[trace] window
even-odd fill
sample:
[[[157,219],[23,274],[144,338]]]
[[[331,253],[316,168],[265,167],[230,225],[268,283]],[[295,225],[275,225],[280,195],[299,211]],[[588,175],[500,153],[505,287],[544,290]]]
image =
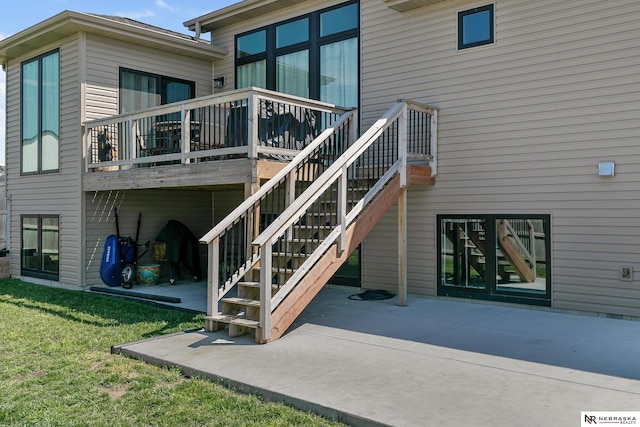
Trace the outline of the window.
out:
[[[59,54],[57,50],[42,55],[23,63],[21,67],[21,173],[26,174],[33,174],[59,171],[59,105],[60,101],[59,86]]]
[[[120,68],[120,113],[123,114],[143,109],[194,98],[195,94],[195,82],[127,69]]]
[[[21,257],[21,273],[26,276],[38,277],[55,280],[59,280],[59,219],[57,216],[37,215],[30,216],[25,214],[21,219],[22,248]]]
[[[528,215],[524,216],[502,215],[438,216],[439,228],[439,276],[438,295],[455,296],[526,303],[538,305],[549,305],[550,301],[549,217],[545,215]]]
[[[484,6],[475,8],[464,11],[458,13],[458,50],[494,43],[494,4]]]
[[[346,107],[358,106],[359,34],[359,6],[357,2],[351,1],[334,7],[318,11],[283,22],[277,23],[236,37],[236,88],[254,86],[332,103]]]

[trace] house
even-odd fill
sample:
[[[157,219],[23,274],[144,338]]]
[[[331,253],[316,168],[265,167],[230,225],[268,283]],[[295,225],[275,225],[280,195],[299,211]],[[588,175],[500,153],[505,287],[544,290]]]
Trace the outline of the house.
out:
[[[122,18],[65,12],[0,42],[0,58],[7,73],[7,184],[12,276],[47,284],[81,289],[98,283],[103,239],[114,231],[112,207],[120,209],[120,229],[133,234],[138,211],[142,213],[140,241],[152,240],[169,218],[184,221],[208,248],[201,257],[207,275],[209,310],[206,326],[210,331],[228,325],[231,335],[255,330],[260,343],[278,338],[317,291],[349,258],[358,287],[398,292],[402,304],[408,294],[525,304],[624,318],[640,317],[638,191],[640,154],[637,145],[639,127],[640,3],[633,0],[590,1],[460,0],[246,0],[184,23],[194,36],[179,35]],[[239,298],[224,296],[237,287]],[[209,32],[210,44],[200,37]]]

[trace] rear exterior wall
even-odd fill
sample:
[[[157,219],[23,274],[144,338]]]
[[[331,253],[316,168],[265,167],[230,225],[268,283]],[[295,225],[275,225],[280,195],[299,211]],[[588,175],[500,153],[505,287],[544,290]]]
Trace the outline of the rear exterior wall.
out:
[[[549,214],[551,221],[552,307],[560,308],[626,316],[640,316],[640,147],[638,143],[640,116],[640,26],[640,2],[633,0],[537,0],[495,0],[495,44],[457,51],[457,12],[490,3],[464,0],[452,0],[402,13],[387,8],[382,1],[362,1],[362,23],[362,121],[364,129],[385,112],[397,98],[406,98],[439,108],[438,171],[435,187],[409,189],[409,293],[436,295],[437,231],[436,214]],[[397,259],[395,255],[396,211],[390,212],[362,245],[363,287],[392,289],[397,281]],[[615,161],[615,177],[598,177],[598,162]],[[636,273],[632,281],[619,281],[619,270],[622,265],[632,266]]]

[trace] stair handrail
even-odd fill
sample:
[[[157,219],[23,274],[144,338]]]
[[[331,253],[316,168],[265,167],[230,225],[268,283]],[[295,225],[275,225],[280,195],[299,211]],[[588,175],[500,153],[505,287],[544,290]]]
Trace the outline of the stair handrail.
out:
[[[259,248],[261,263],[260,297],[261,301],[260,320],[263,339],[270,338],[270,321],[271,313],[295,286],[297,282],[334,242],[338,239],[338,251],[344,250],[344,242],[347,226],[352,223],[364,208],[396,173],[400,174],[402,187],[406,185],[407,148],[406,129],[407,110],[411,107],[434,114],[437,109],[409,101],[399,100],[378,120],[287,208],[253,241],[253,245]],[[289,229],[303,216],[308,208],[332,185],[338,180],[339,202],[338,225],[325,237],[320,245],[293,274],[275,295],[271,296],[271,273],[272,247],[280,238]],[[398,140],[398,159],[393,162],[373,186],[347,214],[346,210],[346,182],[348,169],[396,120],[400,120]]]
[[[240,281],[246,272],[260,260],[259,254],[253,252],[243,265],[238,267],[237,271],[220,285],[218,281],[219,269],[219,240],[241,217],[254,208],[257,203],[278,185],[288,178],[291,174],[295,173],[300,164],[311,155],[323,144],[327,142],[336,131],[351,121],[352,133],[357,128],[356,121],[356,109],[351,109],[343,109],[344,113],[322,132],[306,147],[301,151],[279,172],[217,224],[207,233],[200,238],[200,243],[208,244],[208,270],[209,274],[208,285],[208,314],[213,314],[217,312],[217,302]]]

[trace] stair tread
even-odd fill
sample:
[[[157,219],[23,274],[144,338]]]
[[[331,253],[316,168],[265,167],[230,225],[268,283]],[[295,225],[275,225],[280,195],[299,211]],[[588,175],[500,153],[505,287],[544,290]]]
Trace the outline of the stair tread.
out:
[[[281,252],[273,252],[272,255],[277,256],[281,256],[300,257],[308,257],[309,255],[305,253],[301,253]]]
[[[259,321],[247,319],[242,317],[226,314],[213,314],[215,315],[206,316],[205,319],[219,322],[252,328],[256,328],[260,325]]]
[[[281,272],[288,272],[293,273],[298,267],[293,268],[295,267],[277,266],[272,266],[272,270],[274,273]],[[257,266],[253,267],[253,270],[258,271],[262,270],[260,266]]]
[[[260,283],[255,281],[240,281],[242,282],[238,282],[238,286],[252,287],[256,287],[258,288],[260,287]]]
[[[233,297],[227,297],[220,300],[224,303],[229,303],[247,306],[258,307],[260,307],[260,301],[256,300],[243,298]]]
[[[248,287],[255,288],[260,288],[260,283],[258,282],[238,282],[238,286]],[[256,270],[259,270],[259,267],[255,267]]]

